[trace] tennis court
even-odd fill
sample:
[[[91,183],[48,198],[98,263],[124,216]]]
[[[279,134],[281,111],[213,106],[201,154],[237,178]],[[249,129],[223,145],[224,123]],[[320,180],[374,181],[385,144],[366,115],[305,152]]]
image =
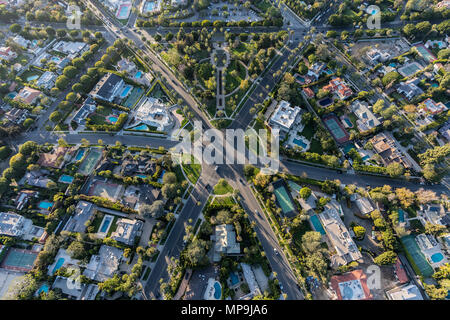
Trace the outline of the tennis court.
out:
[[[415,235],[409,235],[401,238],[402,243],[412,259],[413,259],[415,264],[418,268],[424,277],[430,277],[434,272],[432,268],[421,251],[418,245],[415,240]]]
[[[1,266],[2,268],[12,270],[26,272],[30,271],[33,267],[35,259],[36,260],[38,253],[33,251],[21,249],[14,248],[10,248]]]
[[[102,156],[102,149],[98,148],[92,148],[84,159],[84,160],[80,166],[78,173],[82,174],[83,175],[90,175],[93,170]]]
[[[287,186],[285,184],[283,180],[279,180],[273,183],[274,190],[274,194],[275,194],[278,206],[281,208],[284,215],[287,216],[295,215],[295,208],[292,197],[291,196],[288,192]]]
[[[349,137],[348,133],[345,130],[339,123],[336,117],[332,116],[333,117],[328,117],[324,119],[324,122],[326,126],[331,133],[334,137],[339,143],[342,143],[347,141]]]
[[[422,70],[423,68],[416,62],[412,62],[412,63],[405,65],[402,67],[398,69],[398,71],[401,75],[405,77],[409,77],[413,75],[418,71]]]
[[[143,93],[143,89],[139,87],[134,87],[133,89],[126,99],[122,104],[124,106],[128,108],[132,108],[138,101],[142,95]]]

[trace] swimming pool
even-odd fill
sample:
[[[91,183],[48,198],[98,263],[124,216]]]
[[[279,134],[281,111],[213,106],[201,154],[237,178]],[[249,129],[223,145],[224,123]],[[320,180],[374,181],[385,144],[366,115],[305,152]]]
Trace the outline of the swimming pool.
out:
[[[148,126],[144,124],[142,124],[140,125],[132,128],[130,129],[141,131],[148,131]]]
[[[48,210],[53,206],[53,202],[43,201],[41,201],[38,205],[39,208],[41,209]]]
[[[154,10],[155,6],[155,2],[151,1],[147,1],[144,6],[144,11],[149,12],[153,10]]]
[[[107,119],[110,123],[116,123],[118,121],[118,117],[116,116],[108,116]]]
[[[305,144],[302,140],[294,138],[293,141],[293,143],[303,148],[304,150],[307,146],[307,144]]]
[[[320,106],[324,107],[328,106],[332,104],[332,102],[331,98],[327,97],[328,98],[325,98],[319,101],[318,102]]]
[[[39,78],[39,75],[35,75],[27,77],[27,82],[30,82],[35,80]]]
[[[231,271],[230,276],[231,283],[233,286],[239,283],[239,279],[237,275],[233,272],[232,273]]]
[[[126,19],[128,18],[131,6],[130,4],[126,3],[124,4],[122,4],[118,10],[116,16],[119,19]]]
[[[275,195],[278,203],[282,210],[284,214],[294,211],[294,206],[291,201],[287,192],[286,188],[284,186],[280,186],[274,190]]]
[[[404,218],[404,211],[401,209],[398,210],[399,222],[403,222],[405,221]]]
[[[125,98],[130,92],[133,87],[129,85],[127,85],[123,90],[120,96],[121,98]]]
[[[107,216],[103,222],[102,227],[101,225],[100,233],[106,233],[109,228],[110,225],[113,219],[112,217]]]
[[[73,182],[74,178],[74,177],[67,175],[64,174],[60,177],[59,182],[66,183],[68,183],[69,184]]]
[[[349,127],[353,127],[353,125],[351,121],[347,118],[342,119],[344,120],[344,121],[348,126]]]
[[[139,71],[135,74],[135,78],[138,79],[140,79],[142,77],[142,73],[143,72]]]
[[[142,174],[139,174],[135,176],[141,178],[143,179],[147,178],[147,176]]]
[[[297,81],[299,81],[301,83],[305,83],[305,79],[302,77],[298,75],[295,76],[295,77]]]
[[[214,298],[218,300],[221,298],[221,287],[220,283],[216,281],[214,284],[214,290],[215,288],[214,294]]]
[[[75,158],[76,161],[78,161],[82,159],[85,153],[85,149],[80,149],[77,154]]]
[[[166,170],[163,169],[162,173],[157,181],[158,183],[162,183],[163,181],[164,174],[166,173]]]
[[[443,260],[443,254],[438,252],[439,253],[434,253],[431,257],[431,259],[433,263],[437,263]]]
[[[7,95],[8,98],[13,99],[17,96],[17,93],[13,92],[9,93]]]
[[[48,285],[46,284],[44,284],[38,289],[37,293],[38,297],[42,292],[48,293],[49,289]]]
[[[59,258],[56,264],[55,265],[54,269],[53,267],[52,275],[54,275],[54,273],[62,267],[65,261],[65,259],[63,258]]]
[[[320,233],[320,234],[325,235],[326,233],[317,215],[314,215],[310,217],[310,220],[315,230]]]

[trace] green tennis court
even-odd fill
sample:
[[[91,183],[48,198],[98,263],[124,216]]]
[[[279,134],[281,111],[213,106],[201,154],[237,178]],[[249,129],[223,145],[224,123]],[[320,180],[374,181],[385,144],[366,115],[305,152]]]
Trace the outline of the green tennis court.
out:
[[[31,251],[13,248],[10,248],[6,257],[2,264],[2,268],[24,271],[33,269],[33,264],[37,257],[37,253]]]
[[[421,251],[415,240],[415,235],[409,235],[401,238],[401,241],[405,248],[424,277],[430,277],[434,273],[433,269],[430,265]]]
[[[274,191],[275,194],[279,204],[284,214],[290,213],[290,212],[294,211],[294,206],[291,201],[285,187],[281,186],[277,188]]]

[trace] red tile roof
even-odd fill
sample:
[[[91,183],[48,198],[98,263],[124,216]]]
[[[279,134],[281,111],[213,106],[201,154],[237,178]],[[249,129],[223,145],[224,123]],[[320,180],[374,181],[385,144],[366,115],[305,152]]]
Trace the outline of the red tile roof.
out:
[[[339,283],[355,280],[359,280],[363,289],[365,296],[366,297],[361,300],[371,300],[373,297],[367,285],[367,276],[362,269],[358,269],[360,270],[355,270],[351,272],[349,272],[343,275],[337,275],[332,277],[330,281],[331,282],[331,286],[336,293],[338,297],[338,300],[343,300],[341,292],[340,293]]]

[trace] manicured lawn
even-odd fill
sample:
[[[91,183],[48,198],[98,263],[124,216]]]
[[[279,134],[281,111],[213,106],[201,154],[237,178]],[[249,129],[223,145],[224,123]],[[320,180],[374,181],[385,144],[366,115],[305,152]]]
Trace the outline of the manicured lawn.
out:
[[[305,137],[306,139],[311,140],[311,139],[314,135],[313,128],[310,126],[305,126],[303,130],[300,134],[300,135]]]
[[[214,186],[214,194],[217,195],[222,195],[230,193],[232,193],[234,189],[225,181],[224,184],[220,183],[220,182]]]
[[[321,142],[316,139],[312,139],[310,147],[309,152],[314,152],[320,154],[322,154],[323,150],[321,146]]]
[[[235,204],[236,202],[233,197],[229,196],[231,197],[216,197],[213,202],[214,203],[216,204],[231,205]]]
[[[187,177],[191,183],[195,184],[197,181],[201,173],[201,164],[191,163],[189,164],[183,164],[182,167]],[[193,156],[191,156],[192,158],[191,162],[193,162]]]

